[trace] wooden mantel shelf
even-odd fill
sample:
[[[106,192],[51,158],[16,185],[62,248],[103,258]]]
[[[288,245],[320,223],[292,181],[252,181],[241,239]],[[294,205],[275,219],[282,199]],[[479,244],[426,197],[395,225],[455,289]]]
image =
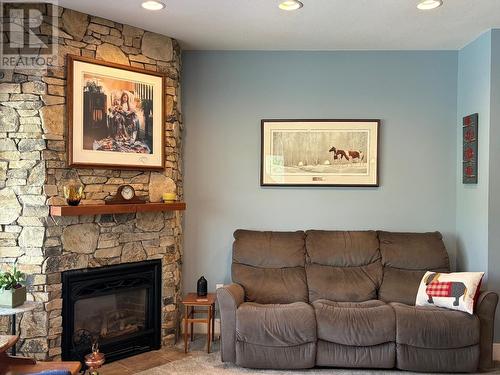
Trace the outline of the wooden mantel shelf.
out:
[[[144,212],[175,211],[181,211],[186,209],[186,206],[185,202],[174,202],[172,203],[151,203],[129,204],[108,204],[70,206],[50,206],[50,212],[51,216],[74,216],[89,215],[114,214]]]

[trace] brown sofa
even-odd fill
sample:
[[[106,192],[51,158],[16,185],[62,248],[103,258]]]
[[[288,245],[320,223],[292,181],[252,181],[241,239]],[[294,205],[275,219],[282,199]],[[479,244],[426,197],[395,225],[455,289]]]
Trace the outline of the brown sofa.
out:
[[[475,315],[439,308],[414,306],[419,283],[426,270],[449,272],[449,259],[440,233],[399,233],[368,231],[352,231],[262,232],[237,230],[234,234],[232,273],[233,284],[218,289],[217,293],[221,314],[221,360],[252,368],[291,369],[311,368],[315,366],[377,368],[397,368],[403,370],[445,372],[471,372],[492,367],[493,324],[498,295],[492,292],[482,292],[479,298]]]

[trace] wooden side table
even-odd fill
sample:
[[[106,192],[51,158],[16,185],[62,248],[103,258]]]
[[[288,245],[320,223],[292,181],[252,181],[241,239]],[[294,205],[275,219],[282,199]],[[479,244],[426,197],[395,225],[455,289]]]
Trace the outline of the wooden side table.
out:
[[[184,344],[185,354],[188,350],[188,337],[190,336],[192,342],[194,337],[193,324],[196,323],[207,323],[207,353],[210,353],[210,342],[214,340],[215,311],[216,293],[208,293],[206,297],[198,297],[196,293],[189,293],[183,298],[182,302],[185,306],[184,327]],[[207,314],[207,318],[195,318],[195,313],[203,313]],[[204,309],[199,309],[201,307]]]

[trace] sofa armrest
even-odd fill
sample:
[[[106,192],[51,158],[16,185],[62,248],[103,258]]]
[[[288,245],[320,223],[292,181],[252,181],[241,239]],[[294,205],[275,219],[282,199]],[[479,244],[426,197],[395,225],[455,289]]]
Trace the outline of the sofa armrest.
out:
[[[484,370],[491,369],[493,366],[493,346],[494,332],[495,312],[499,298],[497,293],[489,291],[482,291],[479,296],[476,307],[476,314],[480,321],[480,352],[479,369]]]
[[[217,298],[219,306],[221,319],[221,358],[223,362],[230,362],[234,363],[236,360],[236,311],[238,307],[244,300],[244,290],[241,285],[233,283],[217,289]]]

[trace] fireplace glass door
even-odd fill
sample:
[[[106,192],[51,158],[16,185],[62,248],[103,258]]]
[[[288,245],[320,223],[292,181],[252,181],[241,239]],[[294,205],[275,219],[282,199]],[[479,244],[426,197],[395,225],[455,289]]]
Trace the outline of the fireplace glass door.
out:
[[[77,300],[75,304],[74,325],[75,332],[84,331],[89,332],[93,337],[97,337],[100,344],[105,344],[115,339],[142,331],[146,326],[147,289],[143,288],[138,290],[117,292],[113,294]]]

